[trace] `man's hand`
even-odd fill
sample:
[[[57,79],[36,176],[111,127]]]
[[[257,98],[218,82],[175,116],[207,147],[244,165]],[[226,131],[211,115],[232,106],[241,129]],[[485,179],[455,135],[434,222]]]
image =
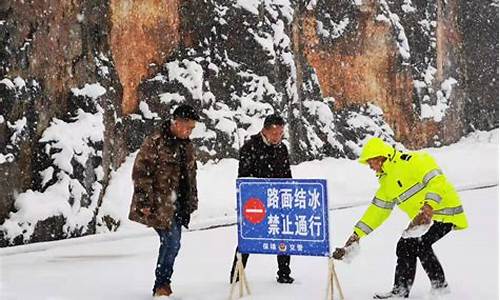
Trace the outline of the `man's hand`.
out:
[[[344,258],[346,252],[344,248],[336,248],[334,252],[333,251],[332,256],[334,259],[341,260]]]
[[[419,225],[428,224],[432,221],[433,211],[432,207],[426,203],[422,206],[422,207],[419,214],[414,218],[410,224],[410,227],[418,226]]]
[[[178,213],[177,214],[177,221],[183,226],[187,229],[189,229],[190,218],[190,214],[186,212],[182,211]]]
[[[359,242],[359,236],[355,233],[353,233],[348,239],[345,244],[344,247],[340,248],[336,248],[334,252],[333,251],[332,256],[334,259],[341,260],[345,257],[346,253],[346,249],[347,249],[355,243]]]

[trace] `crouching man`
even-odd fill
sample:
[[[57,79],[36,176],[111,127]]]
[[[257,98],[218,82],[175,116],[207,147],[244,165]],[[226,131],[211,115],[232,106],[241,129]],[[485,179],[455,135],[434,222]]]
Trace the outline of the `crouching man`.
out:
[[[408,298],[416,273],[417,258],[419,259],[425,272],[430,279],[433,293],[441,292],[448,287],[443,269],[431,246],[454,229],[465,229],[468,225],[460,199],[455,189],[429,154],[421,152],[401,153],[378,138],[372,138],[366,144],[362,150],[359,162],[363,164],[368,164],[371,169],[375,171],[379,180],[379,187],[371,203],[359,222],[354,226],[354,231],[345,244],[344,248],[337,248],[333,254],[334,258],[340,259],[344,258],[346,251],[363,237],[369,234],[383,223],[396,205],[407,214],[411,221],[398,243],[396,248],[397,262],[393,287],[391,291],[374,295],[374,299]]]

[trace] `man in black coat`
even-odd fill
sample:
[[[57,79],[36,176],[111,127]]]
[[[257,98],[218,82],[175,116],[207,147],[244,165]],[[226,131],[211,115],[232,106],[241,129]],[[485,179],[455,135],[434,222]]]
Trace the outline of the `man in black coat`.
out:
[[[254,135],[247,141],[244,144],[240,150],[239,155],[238,177],[271,178],[292,178],[287,147],[282,142],[285,123],[283,118],[277,114],[273,114],[266,117],[263,128],[260,133]],[[291,271],[289,266],[290,262],[290,255],[277,255],[278,264],[277,281],[280,283],[291,283],[295,280],[290,276]],[[231,271],[230,278],[231,284],[234,275],[237,258],[235,253],[234,259]],[[249,254],[242,254],[243,266],[246,266]],[[239,252],[237,247],[236,252]]]

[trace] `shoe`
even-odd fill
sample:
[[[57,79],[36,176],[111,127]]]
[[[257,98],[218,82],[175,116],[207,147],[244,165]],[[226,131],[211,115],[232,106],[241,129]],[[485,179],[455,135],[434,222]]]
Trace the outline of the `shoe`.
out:
[[[430,293],[431,295],[436,296],[445,295],[451,293],[451,291],[446,281],[443,283],[436,283],[438,284],[432,283],[432,287]]]
[[[277,277],[277,282],[279,283],[286,284],[290,284],[294,282],[294,278],[288,275],[281,275]]]
[[[154,290],[153,296],[154,298],[158,297],[167,296],[167,297],[171,295],[173,293],[171,288],[170,284],[166,284]]]
[[[378,293],[373,296],[373,299],[400,299],[407,298],[410,296],[406,293],[397,293],[393,291],[389,291],[391,292],[382,293]]]

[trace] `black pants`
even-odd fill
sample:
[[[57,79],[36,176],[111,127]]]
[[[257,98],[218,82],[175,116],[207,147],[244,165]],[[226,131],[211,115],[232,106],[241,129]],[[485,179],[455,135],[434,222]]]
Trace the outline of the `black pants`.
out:
[[[397,257],[397,264],[395,272],[394,287],[394,292],[407,296],[411,288],[415,278],[417,258],[421,261],[422,266],[429,278],[433,288],[445,287],[447,285],[442,267],[431,246],[451,231],[454,225],[450,223],[435,222],[423,236],[416,238],[401,238],[398,242],[396,251]]]
[[[278,269],[277,275],[281,277],[282,276],[289,276],[291,272],[289,265],[290,265],[290,256],[288,255],[277,255]],[[238,251],[238,248],[236,248],[232,266],[230,276],[230,282],[232,282],[234,273],[236,268],[237,257],[236,255]],[[249,257],[249,254],[242,254],[242,263],[245,268]]]

